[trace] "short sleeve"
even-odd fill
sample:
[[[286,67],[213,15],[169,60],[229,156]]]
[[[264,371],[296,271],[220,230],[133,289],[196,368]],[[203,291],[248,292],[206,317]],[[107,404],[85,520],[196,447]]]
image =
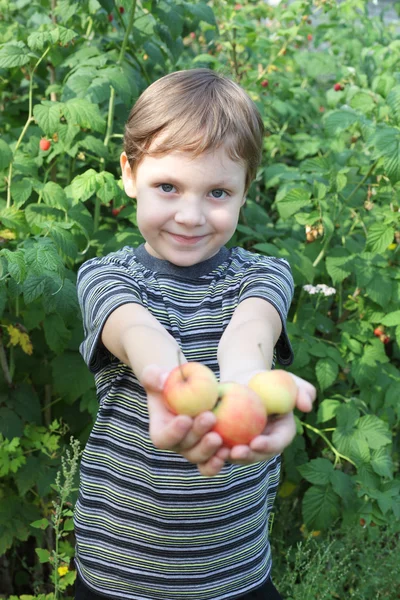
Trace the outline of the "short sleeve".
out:
[[[134,271],[124,261],[117,258],[115,254],[100,258],[96,258],[89,260],[82,265],[78,271],[77,280],[77,293],[83,319],[84,333],[84,340],[80,346],[80,352],[89,368],[94,374],[112,361],[114,357],[100,342],[100,338],[103,327],[110,314],[119,306],[129,303],[142,303],[139,283],[134,275]]]
[[[287,334],[286,323],[288,313],[293,296],[294,290],[294,285],[290,267],[286,260],[258,255],[258,260],[248,266],[242,280],[239,296],[239,302],[252,297],[256,297],[264,299],[274,306],[280,316],[282,323],[282,332],[275,348],[275,356],[279,363],[284,366],[290,365],[293,361],[293,351]]]

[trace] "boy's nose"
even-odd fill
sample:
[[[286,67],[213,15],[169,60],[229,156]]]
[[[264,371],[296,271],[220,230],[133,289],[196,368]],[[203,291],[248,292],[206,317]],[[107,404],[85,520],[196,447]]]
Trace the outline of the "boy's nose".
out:
[[[185,225],[189,227],[204,225],[206,221],[202,208],[201,204],[187,201],[181,205],[175,215],[175,220],[177,223]]]

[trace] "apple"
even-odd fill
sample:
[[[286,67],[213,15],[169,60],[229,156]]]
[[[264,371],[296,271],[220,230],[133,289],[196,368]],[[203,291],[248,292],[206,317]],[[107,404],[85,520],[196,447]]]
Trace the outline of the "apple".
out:
[[[281,370],[273,370],[261,372],[252,377],[248,385],[263,401],[267,414],[285,414],[293,410],[295,406],[297,393],[297,386],[293,378],[288,372]]]
[[[214,426],[213,431],[217,432],[222,438],[225,445],[229,447],[240,444],[249,444],[253,438],[262,433],[267,423],[267,416],[263,403],[256,393],[247,387],[238,383],[228,382],[219,385],[219,400],[213,411],[217,419],[216,425]]]
[[[212,370],[200,363],[196,362],[188,362],[178,366],[172,370],[164,384],[162,393],[163,399],[170,411],[176,414],[182,414],[194,417],[202,412],[213,409],[218,399],[218,381]]]

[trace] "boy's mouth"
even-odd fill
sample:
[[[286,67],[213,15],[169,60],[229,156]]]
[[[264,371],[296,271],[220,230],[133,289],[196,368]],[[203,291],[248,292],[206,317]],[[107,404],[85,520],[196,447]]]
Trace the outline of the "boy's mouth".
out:
[[[177,241],[181,243],[193,244],[199,241],[205,237],[204,235],[202,236],[187,236],[170,233],[171,236]]]

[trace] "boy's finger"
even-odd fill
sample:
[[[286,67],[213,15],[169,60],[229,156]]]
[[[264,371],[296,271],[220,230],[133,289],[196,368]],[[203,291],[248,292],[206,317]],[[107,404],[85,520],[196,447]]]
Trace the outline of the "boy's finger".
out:
[[[177,452],[181,453],[186,459],[193,463],[198,464],[205,463],[213,457],[222,445],[222,439],[216,432],[210,432],[201,438],[198,444],[187,450],[182,450],[181,446],[177,447]]]
[[[216,419],[215,415],[210,411],[206,411],[194,418],[193,424],[192,428],[184,440],[183,439],[180,445],[180,449],[183,450],[189,449],[195,446],[212,428],[215,425]]]
[[[181,415],[174,417],[168,422],[152,421],[150,418],[150,424],[149,433],[154,445],[158,448],[166,450],[171,450],[178,446],[190,430],[192,426],[192,419],[185,415]]]

